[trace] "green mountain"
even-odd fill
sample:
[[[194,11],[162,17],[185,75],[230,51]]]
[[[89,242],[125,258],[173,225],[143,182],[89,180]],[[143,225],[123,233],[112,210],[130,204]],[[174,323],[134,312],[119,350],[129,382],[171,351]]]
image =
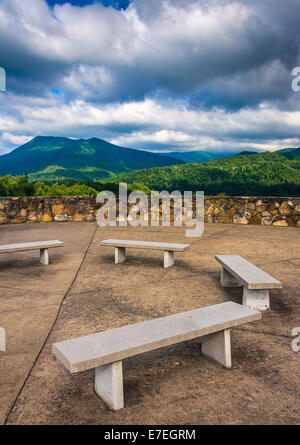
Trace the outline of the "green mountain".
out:
[[[163,190],[196,191],[204,191],[206,195],[215,195],[219,194],[253,196],[257,195],[290,196],[300,196],[300,148],[290,148],[271,152],[256,153],[246,152],[232,156],[201,163],[189,163],[164,167],[153,168],[136,171],[121,175],[115,180],[130,183],[137,182],[142,183],[151,189],[159,191]]]
[[[95,138],[84,140],[85,139],[74,140],[62,137],[48,137],[38,136],[27,143],[7,154],[0,156],[0,177],[8,174],[15,175],[22,175],[27,170],[30,180],[39,180],[62,181],[66,179],[72,179],[88,181],[99,180],[115,176],[120,173],[138,169],[160,166],[165,166],[184,163],[180,160],[144,151],[120,147],[109,143],[103,140]]]
[[[220,153],[201,151],[191,151],[187,152],[176,152],[160,153],[164,155],[170,156],[173,158],[179,159],[185,162],[204,162],[215,159],[230,156],[236,155],[238,153],[236,152],[226,152]]]

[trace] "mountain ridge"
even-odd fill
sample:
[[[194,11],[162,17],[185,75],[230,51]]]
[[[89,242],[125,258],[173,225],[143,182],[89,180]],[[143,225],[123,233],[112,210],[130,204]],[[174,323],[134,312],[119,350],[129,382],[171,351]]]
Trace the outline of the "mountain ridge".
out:
[[[0,177],[7,174],[16,175],[20,175],[27,172],[31,180],[61,180],[65,179],[92,180],[101,180],[106,178],[113,177],[123,172],[145,168],[160,166],[164,166],[183,163],[183,161],[166,156],[162,156],[154,153],[128,148],[118,146],[97,138],[83,139],[72,139],[63,137],[47,136],[37,136],[25,144],[19,147],[7,154],[0,156]]]
[[[300,148],[288,148],[273,152],[251,153],[244,152],[237,155],[216,159],[202,163],[188,163],[165,167],[158,167],[124,173],[115,178],[115,182],[122,181],[129,183],[137,182],[143,184],[152,190],[169,190],[189,191],[203,190],[205,194],[213,195],[222,194],[240,196],[251,196],[255,195],[266,196],[300,196]]]
[[[206,162],[210,160],[231,156],[239,154],[238,152],[225,152],[219,153],[215,152],[211,152],[196,150],[198,151],[179,152],[175,152],[161,153],[164,155],[170,156],[173,158],[179,159],[185,162]]]

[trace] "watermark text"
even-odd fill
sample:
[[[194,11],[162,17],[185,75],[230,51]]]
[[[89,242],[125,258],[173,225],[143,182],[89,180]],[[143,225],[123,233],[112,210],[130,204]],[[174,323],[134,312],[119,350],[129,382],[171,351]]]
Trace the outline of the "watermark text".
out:
[[[292,75],[294,78],[291,85],[294,92],[299,92],[300,90],[300,67],[295,67],[292,71]]]
[[[102,227],[109,226],[116,226],[118,221],[118,226],[125,226],[129,225],[134,227],[141,226],[170,226],[172,221],[174,226],[180,226],[184,225],[191,228],[185,231],[185,237],[200,237],[204,231],[204,192],[198,190],[194,196],[191,191],[186,191],[182,194],[178,191],[169,192],[165,191],[160,192],[152,191],[150,198],[145,192],[139,191],[134,191],[127,195],[127,183],[119,183],[118,218],[117,215],[117,200],[115,194],[110,191],[99,192],[95,201],[103,206],[98,210],[96,218],[98,225]],[[171,219],[171,208],[173,213]]]
[[[295,352],[299,352],[300,350],[300,327],[297,327],[292,330],[292,337],[296,337],[292,340],[292,350]]]

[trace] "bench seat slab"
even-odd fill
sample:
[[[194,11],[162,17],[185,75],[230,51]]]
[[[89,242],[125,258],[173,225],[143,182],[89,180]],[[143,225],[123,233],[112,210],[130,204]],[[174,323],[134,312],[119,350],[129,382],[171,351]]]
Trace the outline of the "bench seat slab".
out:
[[[111,409],[116,410],[122,409],[124,407],[123,382],[122,361],[118,361],[111,364],[109,364],[95,368],[95,391],[97,394]]]
[[[164,268],[168,268],[174,266],[174,251],[183,251],[190,247],[190,244],[167,243],[159,242],[137,241],[131,240],[127,240],[107,239],[109,240],[104,240],[99,243],[103,246],[115,247],[115,264],[123,263],[126,259],[126,255],[125,248],[145,249],[156,250],[160,250],[164,252]]]
[[[226,330],[208,335],[201,338],[201,352],[206,356],[216,361],[226,368],[231,368],[231,353],[230,334],[230,330],[226,328]]]
[[[182,342],[234,327],[242,324],[261,319],[262,314],[232,301],[168,316],[121,327],[115,329],[68,340],[53,344],[53,351],[55,355],[66,367],[72,374],[122,360],[142,353]]]
[[[112,409],[117,410],[124,406],[123,393],[122,360],[135,355],[201,337],[202,353],[226,367],[231,367],[230,336],[230,328],[249,322],[261,319],[260,313],[241,305],[231,302],[219,304],[161,318],[151,320],[106,331],[53,344],[53,353],[66,367],[71,373],[75,373],[96,367],[95,376],[95,391]]]
[[[242,257],[238,255],[218,255],[214,257],[228,272],[234,276],[239,280],[249,289],[281,289],[283,285],[279,281]]]
[[[192,245],[190,244],[169,243],[157,242],[141,241],[129,240],[110,239],[106,240],[100,241],[100,245],[105,246],[116,247],[120,247],[140,249],[144,249],[170,251],[184,251]]]
[[[0,253],[9,253],[27,251],[36,250],[40,250],[40,263],[44,265],[49,265],[49,253],[48,248],[63,247],[64,243],[58,240],[51,240],[49,241],[42,241],[36,242],[22,243],[6,245],[0,245]]]
[[[0,253],[10,253],[22,251],[36,250],[49,248],[62,247],[64,246],[64,243],[58,240],[51,240],[49,241],[45,241],[33,242],[23,243],[4,245],[0,245]]]
[[[274,278],[259,268],[238,255],[217,255],[215,258],[222,266],[220,283],[224,287],[230,287],[243,286],[243,305],[255,310],[263,311],[269,309],[270,307],[269,289],[278,288],[282,288],[282,284]]]

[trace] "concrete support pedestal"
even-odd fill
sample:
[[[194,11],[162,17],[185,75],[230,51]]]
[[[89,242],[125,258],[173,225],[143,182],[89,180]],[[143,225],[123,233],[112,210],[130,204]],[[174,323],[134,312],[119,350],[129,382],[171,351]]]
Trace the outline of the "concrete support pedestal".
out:
[[[122,263],[126,261],[126,251],[124,247],[115,247],[115,264],[118,264]]]
[[[243,305],[255,310],[259,310],[263,311],[268,309],[270,308],[269,291],[270,290],[264,289],[259,290],[255,289],[249,289],[245,286],[244,285],[243,292]]]
[[[40,249],[40,263],[44,265],[49,265],[49,256],[48,249]]]
[[[164,251],[164,268],[168,268],[173,266],[174,264],[174,252],[172,251]]]
[[[226,330],[215,333],[202,337],[201,342],[201,352],[208,357],[216,361],[222,365],[227,368],[231,368],[231,353],[230,334],[230,330],[226,328]]]
[[[243,283],[230,273],[223,267],[222,266],[220,282],[223,287],[239,287],[243,285]]]
[[[123,385],[122,360],[114,363],[102,366],[95,368],[95,391],[100,398],[110,407],[114,410],[118,410],[124,408]]]
[[[1,328],[0,326],[0,351],[5,351],[6,349],[6,336],[4,328]]]

